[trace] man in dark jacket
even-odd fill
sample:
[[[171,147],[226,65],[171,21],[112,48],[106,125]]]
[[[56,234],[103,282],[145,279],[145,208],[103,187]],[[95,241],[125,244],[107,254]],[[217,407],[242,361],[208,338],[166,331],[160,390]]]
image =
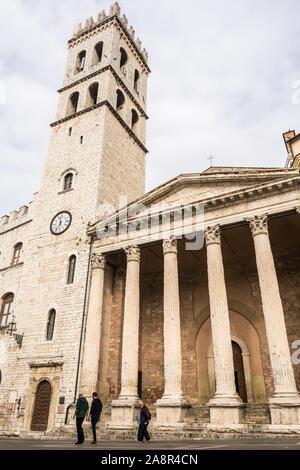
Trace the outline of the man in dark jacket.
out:
[[[76,424],[77,430],[78,440],[75,444],[82,444],[84,441],[84,435],[82,427],[82,424],[87,414],[88,408],[89,408],[88,401],[83,397],[82,393],[79,393],[79,397],[76,404],[76,409],[74,417],[74,419],[76,415]]]
[[[93,433],[93,440],[90,444],[95,444],[97,443],[96,434],[96,425],[100,419],[101,414],[102,410],[102,403],[100,399],[98,397],[97,392],[94,392],[92,396],[93,397],[93,401],[91,406],[90,413],[92,427]]]
[[[139,425],[138,434],[138,441],[143,442],[143,437],[145,436],[147,442],[150,441],[150,437],[148,431],[147,432],[147,427],[149,423],[150,415],[149,409],[147,408],[142,400],[140,400],[139,403],[140,410],[138,416],[137,421]]]

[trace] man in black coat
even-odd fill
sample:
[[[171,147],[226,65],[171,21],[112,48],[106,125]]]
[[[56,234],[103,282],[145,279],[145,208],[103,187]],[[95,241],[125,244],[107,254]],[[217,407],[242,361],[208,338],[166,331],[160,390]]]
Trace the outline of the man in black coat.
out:
[[[151,416],[148,408],[147,408],[142,400],[140,400],[139,403],[140,410],[138,416],[137,420],[139,425],[138,434],[138,441],[143,442],[143,437],[145,436],[147,442],[150,441],[150,437],[148,431],[147,432],[147,427],[149,423],[150,416]]]
[[[90,444],[95,444],[97,443],[96,432],[96,425],[100,419],[101,414],[102,410],[102,403],[100,399],[98,397],[97,392],[94,392],[92,396],[93,397],[93,401],[91,406],[90,413],[92,427],[93,433],[93,440]]]
[[[80,394],[79,392],[79,397],[76,404],[76,408],[74,416],[74,419],[76,415],[76,423],[78,440],[77,440],[76,444],[83,444],[85,438],[84,437],[84,433],[82,428],[82,424],[87,414],[89,406],[88,402],[81,392]]]

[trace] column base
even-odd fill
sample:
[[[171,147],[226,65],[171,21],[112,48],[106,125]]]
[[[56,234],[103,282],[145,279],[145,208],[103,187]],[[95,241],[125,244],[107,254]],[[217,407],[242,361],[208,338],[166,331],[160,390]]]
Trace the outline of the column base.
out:
[[[119,398],[111,402],[111,420],[108,427],[119,428],[133,428],[135,423],[137,422],[137,418],[138,410],[139,409],[138,405],[139,397],[119,397]]]
[[[269,405],[271,417],[271,423],[275,425],[300,425],[300,395],[292,395],[290,396],[276,396],[272,397],[269,401]]]
[[[243,405],[240,397],[236,394],[237,395],[219,396],[215,396],[209,401],[207,405],[210,410],[210,423],[212,424],[229,426],[227,425],[236,425],[241,423],[242,417]]]
[[[163,397],[156,401],[156,412],[157,416],[155,426],[165,426],[163,425],[172,426],[183,426],[184,424],[183,420],[188,414],[188,409],[190,408],[190,404],[182,397]]]

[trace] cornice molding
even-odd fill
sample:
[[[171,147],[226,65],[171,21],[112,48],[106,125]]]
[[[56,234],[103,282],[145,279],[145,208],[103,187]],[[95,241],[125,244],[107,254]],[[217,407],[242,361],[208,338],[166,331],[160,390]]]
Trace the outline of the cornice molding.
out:
[[[49,368],[62,367],[64,363],[63,361],[49,361],[45,362],[30,362],[29,365],[30,368]]]
[[[291,189],[292,187],[300,184],[300,176],[291,176],[285,180],[277,180],[265,183],[237,191],[230,192],[219,196],[191,202],[189,205],[198,204],[200,203],[204,205],[206,211],[224,206],[226,204],[231,204],[233,205],[245,200],[248,201],[257,199],[265,195],[267,196],[273,192],[280,192],[285,189]],[[141,204],[148,205],[167,194],[173,189],[178,186],[180,187],[191,182],[188,175],[180,175],[180,176],[157,188],[129,204],[128,207],[118,212],[113,216],[113,220],[123,214],[124,211],[136,205]],[[221,178],[207,178],[207,176],[201,177],[201,174],[197,176],[197,183],[211,183],[220,182]],[[91,223],[88,229],[88,235],[94,234],[99,221]],[[170,208],[170,212],[178,206],[176,204]],[[105,223],[109,223],[110,219],[109,216],[105,221]],[[237,180],[238,176],[233,179]],[[297,203],[295,204],[299,207]]]
[[[148,150],[146,148],[134,133],[117,112],[109,102],[107,99],[95,105],[91,106],[71,115],[61,119],[50,124],[50,127],[56,127],[56,126],[78,117],[100,107],[105,106],[111,111],[121,124],[127,132],[145,153],[148,153]]]
[[[208,209],[212,207],[221,206],[225,204],[231,203],[235,203],[240,201],[253,199],[262,197],[263,195],[267,195],[273,192],[282,191],[290,188],[300,183],[300,177],[290,177],[285,180],[277,180],[273,181],[263,184],[259,185],[251,186],[240,191],[235,191],[209,199],[210,200],[205,201]]]
[[[0,272],[8,271],[12,269],[14,269],[20,267],[24,265],[24,262],[21,262],[14,265],[11,265],[4,268],[0,269]]]
[[[61,93],[78,85],[107,71],[111,71],[111,72],[115,79],[117,83],[119,83],[123,89],[128,95],[138,109],[141,114],[147,119],[149,119],[148,115],[146,113],[141,106],[134,97],[128,88],[120,77],[112,66],[110,64],[106,66],[79,79],[72,83],[63,87],[56,92]]]

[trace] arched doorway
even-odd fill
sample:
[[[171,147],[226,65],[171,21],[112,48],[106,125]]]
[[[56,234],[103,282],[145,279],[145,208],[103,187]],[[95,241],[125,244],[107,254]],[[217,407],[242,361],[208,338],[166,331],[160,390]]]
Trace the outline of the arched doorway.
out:
[[[43,380],[45,381],[40,382],[37,388],[34,409],[31,425],[31,431],[46,431],[47,429],[49,413],[51,397],[51,385],[47,380]]]
[[[237,342],[233,341],[232,342],[233,357],[234,369],[234,374],[235,378],[236,390],[239,395],[244,403],[248,402],[247,401],[247,396],[245,376],[243,361],[242,352],[241,348]]]
[[[230,319],[231,341],[237,343],[240,348],[242,359],[246,390],[246,403],[264,403],[267,401],[262,363],[260,338],[255,327],[245,315],[229,309]],[[214,364],[214,353],[209,308],[203,313],[207,313],[206,319],[199,324],[196,340],[197,374],[198,386],[198,394],[200,403],[205,405],[214,395],[216,390]],[[240,370],[240,367],[235,370]]]

